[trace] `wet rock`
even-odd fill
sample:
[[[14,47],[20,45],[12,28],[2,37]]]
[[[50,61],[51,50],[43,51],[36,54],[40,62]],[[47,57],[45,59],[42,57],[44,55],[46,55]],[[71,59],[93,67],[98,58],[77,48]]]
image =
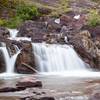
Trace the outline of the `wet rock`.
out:
[[[5,37],[6,38],[10,36],[10,33],[7,28],[1,27],[0,28],[0,36]]]
[[[40,100],[56,100],[52,97],[42,97],[44,98],[40,98]]]
[[[5,87],[0,89],[0,93],[5,92],[14,92],[24,90],[25,88],[20,87],[22,88],[12,87]]]
[[[6,69],[6,67],[4,66],[6,66],[3,54],[1,50],[0,51],[0,73],[4,72]]]
[[[84,31],[80,32],[80,33],[73,36],[69,39],[69,41],[73,46],[74,44],[74,46],[76,50],[81,56],[85,62],[89,64],[92,68],[100,69],[100,51],[98,43],[99,43],[99,38],[97,42],[96,39],[97,41],[96,37],[95,40],[93,39],[90,32],[88,31]]]
[[[16,72],[24,74],[31,74],[35,72],[34,68],[35,69],[36,68],[35,65],[34,55],[32,49],[32,44],[29,42],[23,42],[23,44],[21,52],[18,56],[15,69]]]
[[[23,82],[18,82],[17,87],[22,88],[22,87],[26,88],[35,87],[42,87],[42,85],[41,81],[35,81],[33,82],[27,81]]]
[[[91,67],[99,69],[99,65],[98,67],[99,63],[98,65],[99,61],[100,60],[96,60],[100,58],[98,57],[99,55],[99,50],[96,46],[95,44],[92,40],[91,35],[88,31],[83,31],[81,32],[80,33],[75,35],[75,36],[70,38],[70,42],[73,46],[74,44],[74,46],[77,51],[81,56],[84,60],[84,61],[88,63]]]
[[[38,99],[33,97],[25,97],[27,98],[22,98],[19,100],[56,100],[52,97],[42,97]]]
[[[29,77],[21,79],[21,81],[20,81],[15,85],[19,88],[27,88],[36,87],[34,88],[38,87],[40,88],[41,86],[42,88],[42,82],[38,80],[33,77]]]

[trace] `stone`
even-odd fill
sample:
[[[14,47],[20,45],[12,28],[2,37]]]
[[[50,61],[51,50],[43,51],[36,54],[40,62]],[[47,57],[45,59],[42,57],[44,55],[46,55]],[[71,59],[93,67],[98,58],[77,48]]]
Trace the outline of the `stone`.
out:
[[[18,85],[16,86],[20,88],[21,87],[27,88],[34,87],[42,87],[42,85],[41,81],[35,81],[33,82],[27,81],[23,82],[17,82],[19,83],[15,85]]]
[[[50,33],[56,33],[56,34],[60,32],[61,30],[61,28],[60,19],[51,18],[47,20],[47,24],[48,22],[47,27],[47,32]],[[56,21],[57,19],[57,23]],[[59,19],[59,23],[58,21]]]
[[[42,22],[38,21],[40,22],[36,21],[37,22],[33,21],[29,20],[30,21],[25,21],[21,26],[19,29],[19,31],[18,36],[21,37],[31,37],[31,38],[33,42],[37,40],[38,42],[39,39],[42,40],[45,32],[45,29],[46,27],[44,22]]]
[[[5,92],[14,92],[24,90],[26,88],[22,88],[12,87],[3,87],[5,88],[0,88],[0,93]]]
[[[15,72],[23,74],[30,74],[35,73],[35,70],[33,69],[37,68],[35,66],[35,61],[33,52],[32,48],[32,44],[29,42],[23,42],[21,53],[18,55],[17,60],[15,66]]]
[[[39,80],[38,80],[33,77],[26,77],[28,78],[24,78],[19,81],[16,85],[18,88],[29,88],[34,87],[37,88],[35,87],[39,88],[42,87],[42,82]]]
[[[99,49],[98,48],[92,40],[92,38],[91,34],[87,31],[83,31],[79,33],[74,36],[72,36],[69,40],[69,41],[75,48],[78,53],[83,59],[85,62],[89,64],[92,68],[96,68],[99,69],[100,68],[99,65],[99,58],[100,60],[99,55]]]
[[[54,97],[40,97],[39,99],[32,97],[25,97],[27,98],[22,98],[19,100],[55,100]]]

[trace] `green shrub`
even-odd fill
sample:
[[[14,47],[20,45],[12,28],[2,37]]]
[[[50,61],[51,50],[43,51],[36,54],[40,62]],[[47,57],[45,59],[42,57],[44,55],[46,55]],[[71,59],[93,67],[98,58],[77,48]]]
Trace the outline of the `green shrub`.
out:
[[[37,8],[35,6],[21,5],[17,7],[17,17],[18,15],[21,19],[26,20],[32,19],[32,17],[40,15],[39,14]]]
[[[97,10],[91,10],[89,14],[88,23],[90,26],[94,26],[94,27],[98,25],[99,23],[100,25],[100,16]]]
[[[0,20],[0,24],[1,26],[5,26],[11,28],[15,28],[19,26],[22,22],[26,20],[30,20],[34,17],[39,16],[38,10],[37,7],[35,7],[32,3],[32,5],[25,2],[26,1],[28,0],[23,1],[25,0],[0,0],[0,8],[2,9],[6,9],[9,13],[9,20],[5,20],[4,22],[4,20]]]

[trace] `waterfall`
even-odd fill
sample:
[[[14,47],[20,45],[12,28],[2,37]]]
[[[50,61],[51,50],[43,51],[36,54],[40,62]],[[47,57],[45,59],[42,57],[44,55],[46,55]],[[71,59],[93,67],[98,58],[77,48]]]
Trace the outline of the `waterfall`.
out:
[[[14,74],[14,67],[16,60],[17,57],[20,52],[19,50],[17,53],[10,57],[9,53],[8,52],[6,47],[0,47],[0,49],[2,52],[5,60],[6,68],[6,73],[9,74]]]
[[[72,46],[66,45],[51,44],[39,43],[34,43],[32,44],[33,46],[33,51],[35,55],[36,62],[36,66],[39,67],[39,71],[42,72],[60,72],[71,71],[86,70],[87,70],[86,66],[87,66],[80,58],[75,51]]]
[[[10,37],[8,39],[12,40],[21,41],[30,41],[31,43],[31,38],[25,37],[17,37],[18,31],[17,29],[8,29],[10,33]]]
[[[10,37],[13,38],[15,38],[17,36],[18,30],[16,29],[8,29],[10,33]]]
[[[1,52],[2,51],[5,61],[6,70],[5,73],[0,74],[0,76],[10,76],[15,75],[14,70],[15,63],[18,55],[20,52],[19,48],[15,45],[14,45],[16,52],[14,55],[10,55],[10,52],[7,50],[6,45],[5,43],[2,43],[2,47],[0,47]],[[10,32],[10,37],[12,38],[16,38],[18,31],[19,30],[13,29],[8,29]]]

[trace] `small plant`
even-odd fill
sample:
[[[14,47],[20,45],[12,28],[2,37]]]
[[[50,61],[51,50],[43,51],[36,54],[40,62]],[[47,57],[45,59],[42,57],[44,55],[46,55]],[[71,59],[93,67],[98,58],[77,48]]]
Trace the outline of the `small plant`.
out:
[[[26,20],[32,19],[32,17],[34,17],[35,15],[35,17],[39,15],[37,8],[34,6],[21,5],[17,7],[17,17],[18,15],[21,19]]]
[[[2,20],[0,18],[0,26],[5,26],[11,28],[15,28],[19,26],[20,24],[26,20],[30,20],[35,17],[39,16],[38,10],[37,7],[32,4],[26,3],[27,0],[23,1],[25,0],[0,0],[0,7],[7,10],[9,13],[9,21],[8,19]],[[2,12],[2,9],[1,10]]]
[[[94,27],[98,25],[99,23],[100,25],[100,15],[97,10],[91,10],[89,14],[88,23],[90,26],[94,26]]]

